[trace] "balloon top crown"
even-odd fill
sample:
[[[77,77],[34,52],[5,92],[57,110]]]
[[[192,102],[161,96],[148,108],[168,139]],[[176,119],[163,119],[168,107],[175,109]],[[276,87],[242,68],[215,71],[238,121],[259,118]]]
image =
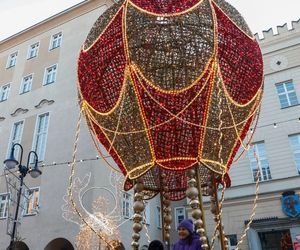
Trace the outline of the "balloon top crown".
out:
[[[192,9],[197,7],[204,0],[169,0],[165,1],[159,0],[152,0],[148,1],[140,0],[130,0],[129,3],[137,8],[138,8],[143,11],[148,12],[152,14],[163,15],[176,15],[185,13],[192,10]]]

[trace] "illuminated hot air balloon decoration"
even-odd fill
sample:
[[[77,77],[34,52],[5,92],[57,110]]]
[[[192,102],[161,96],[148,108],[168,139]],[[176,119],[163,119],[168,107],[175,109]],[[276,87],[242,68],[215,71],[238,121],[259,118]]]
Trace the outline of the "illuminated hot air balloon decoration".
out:
[[[125,0],[109,8],[95,23],[81,49],[78,62],[78,76],[81,105],[91,131],[110,154],[126,178],[125,190],[135,187],[133,250],[137,249],[143,209],[142,199],[150,199],[160,192],[163,206],[164,238],[168,240],[171,220],[169,204],[171,200],[181,200],[187,195],[191,200],[192,215],[204,249],[209,249],[203,216],[202,195],[211,195],[212,209],[218,219],[219,208],[216,197],[218,184],[230,186],[230,179],[227,173],[259,110],[263,89],[263,65],[261,52],[259,46],[241,15],[229,4],[223,0]],[[219,234],[224,238],[222,225],[219,225]]]

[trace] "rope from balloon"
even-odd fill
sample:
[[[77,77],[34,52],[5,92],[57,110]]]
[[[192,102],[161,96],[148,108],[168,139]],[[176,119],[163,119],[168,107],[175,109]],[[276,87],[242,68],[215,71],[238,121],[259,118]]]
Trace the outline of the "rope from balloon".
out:
[[[144,200],[145,209],[143,213],[144,223],[145,221],[144,226],[144,227],[146,231],[146,235],[148,243],[152,242],[151,241],[151,238],[149,234],[149,230],[147,224],[147,220],[151,218],[149,218],[147,217],[146,210],[146,203]]]
[[[98,143],[97,143],[95,138],[96,136],[95,130],[94,130],[93,126],[91,126],[88,124],[92,121],[90,121],[90,117],[87,113],[87,111],[84,104],[82,104],[82,111],[84,114],[86,118],[85,120],[88,128],[89,128],[88,130],[91,137],[94,145],[101,158],[107,165],[108,166],[115,172],[121,173],[121,171],[112,166],[107,160],[100,148]]]
[[[211,212],[215,215],[214,217],[216,224],[211,242],[211,248],[213,249],[217,235],[217,231],[219,231],[219,235],[221,246],[221,248],[225,250],[228,249],[227,240],[225,236],[224,227],[221,220],[222,214],[222,207],[225,197],[226,183],[224,182],[224,178],[226,173],[226,169],[224,169],[222,173],[222,177],[223,187],[222,191],[221,200],[219,204],[218,195],[218,185],[216,182],[216,178],[214,173],[212,173],[211,178],[211,186],[212,190],[211,199]],[[222,128],[223,123],[222,118],[222,112],[223,114],[222,105],[223,99],[221,94],[221,90],[220,81],[217,81],[216,86],[218,89],[217,95],[218,103],[218,110],[220,110],[218,117],[219,121],[219,125],[218,129],[220,134],[218,142],[219,146],[218,158],[222,165],[223,165],[223,158],[221,157],[222,149],[223,149],[222,144],[223,133],[221,128]],[[225,101],[227,104],[227,100],[225,96]]]
[[[259,183],[260,175],[259,164],[259,160],[253,145],[251,148],[253,151],[253,153],[257,163],[257,166],[258,170],[256,174],[256,181],[255,186],[256,188],[255,193],[255,197],[254,201],[251,215],[248,223],[247,224],[243,234],[237,244],[236,249],[237,250],[241,249],[239,247],[242,243],[247,234],[248,229],[249,230],[254,218],[255,214],[256,214],[255,210],[256,210],[258,198],[259,192]]]
[[[249,147],[251,144],[254,134],[256,131],[257,127],[260,114],[261,104],[261,102],[260,102],[256,111],[255,118],[254,117],[255,122],[254,126],[250,130],[251,135],[247,142],[247,147],[245,148],[243,148],[243,150],[237,158],[233,161],[234,163],[238,162],[245,153],[249,148]]]

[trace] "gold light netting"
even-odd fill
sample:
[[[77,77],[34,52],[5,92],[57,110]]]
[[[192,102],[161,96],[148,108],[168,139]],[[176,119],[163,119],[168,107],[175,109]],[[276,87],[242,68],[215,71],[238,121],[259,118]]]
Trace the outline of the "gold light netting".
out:
[[[149,1],[127,0],[113,6],[98,19],[89,33],[80,53],[78,67],[79,90],[83,108],[91,131],[104,146],[127,178],[125,186],[126,190],[132,187],[132,180],[143,176],[146,193],[149,198],[161,190],[161,174],[165,173],[168,192],[172,200],[178,200],[185,196],[186,183],[185,170],[194,166],[199,166],[203,180],[209,170],[219,174],[227,172],[258,110],[262,94],[262,85],[263,73],[262,56],[258,45],[244,20],[234,8],[223,0],[212,1],[208,0],[171,0],[167,1],[153,0]]]

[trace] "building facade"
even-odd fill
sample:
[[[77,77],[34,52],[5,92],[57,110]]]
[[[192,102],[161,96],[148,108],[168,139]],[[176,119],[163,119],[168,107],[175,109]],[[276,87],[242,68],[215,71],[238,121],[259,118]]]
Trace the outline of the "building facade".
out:
[[[25,179],[26,187],[22,199],[21,224],[18,228],[20,239],[32,250],[44,249],[75,248],[75,239],[79,232],[78,225],[62,217],[65,202],[63,198],[66,194],[69,180],[79,108],[77,97],[77,58],[80,48],[94,22],[113,2],[109,0],[94,0],[81,3],[1,42],[0,43],[0,160],[4,161],[8,157],[13,143],[21,143],[24,148],[23,165],[29,151],[34,150],[38,153],[42,172],[40,178],[34,179],[27,175]],[[292,23],[292,29],[288,30],[286,25],[278,27],[278,35],[271,30],[263,32],[264,37],[259,40],[264,57],[265,77],[265,90],[259,122],[253,138],[251,149],[237,162],[231,168],[232,187],[226,190],[226,195],[223,207],[223,222],[227,236],[230,240],[231,250],[235,248],[245,229],[250,217],[254,205],[256,173],[260,170],[260,186],[255,217],[240,248],[256,250],[273,249],[281,249],[281,244],[293,244],[295,250],[300,238],[299,202],[297,197],[300,193],[300,26],[300,21]],[[95,149],[89,133],[83,120],[81,128],[77,153],[76,176],[82,180],[87,173],[91,173],[89,186],[113,189],[109,178],[111,171]],[[147,249],[148,239],[161,239],[160,200],[154,199],[147,204],[145,227],[141,236],[141,249]],[[6,234],[7,218],[10,213],[8,206],[13,207],[6,185],[7,181],[2,167],[0,174],[0,247],[4,249],[9,245],[10,237]],[[126,249],[130,249],[132,226],[131,218],[133,194],[129,193],[122,193],[119,201],[124,223],[119,227],[121,240]],[[182,219],[187,218],[188,208],[184,200],[172,204],[173,217],[171,243],[177,241],[176,230],[178,224]],[[205,202],[206,218],[209,238],[211,238],[215,225],[209,211],[209,203]],[[98,194],[95,190],[86,200],[89,207]]]
[[[77,59],[80,48],[93,24],[98,18],[114,2],[109,0],[82,1],[83,2],[0,42],[0,158],[2,162],[9,157],[11,148],[14,143],[20,143],[24,149],[23,165],[26,165],[27,155],[30,150],[35,150],[38,155],[42,173],[40,177],[33,179],[28,175],[24,178],[26,185],[21,199],[20,224],[18,228],[18,238],[33,250],[48,249],[73,249],[80,228],[78,224],[73,223],[72,219],[66,220],[62,216],[65,203],[63,198],[67,192],[69,177],[71,173],[71,165],[76,129],[79,113],[79,108],[77,94]],[[87,173],[91,173],[89,187],[97,187],[83,200],[87,207],[92,207],[92,202],[100,195],[104,189],[115,190],[110,179],[111,170],[101,158],[94,145],[84,121],[82,119],[76,158],[77,158],[76,171],[74,178],[78,177],[81,182]],[[9,245],[10,237],[6,234],[7,217],[14,214],[14,199],[10,200],[10,194],[7,188],[4,168],[0,170],[0,248],[5,249]],[[132,205],[133,195],[129,192],[116,196],[122,218],[118,225],[120,239],[126,250],[130,249],[132,230]],[[149,237],[155,239],[161,239],[160,203],[159,199],[152,199],[146,207],[146,217],[144,225],[147,229],[142,231],[140,242],[141,249],[145,249],[148,244]],[[114,199],[108,196],[108,200],[114,203]],[[12,184],[15,177],[11,176]]]
[[[232,186],[226,190],[222,217],[225,231],[230,243],[230,249],[235,249],[240,239],[244,233],[253,211],[256,186],[257,171],[260,170],[258,198],[254,219],[239,249],[265,250],[270,249],[300,249],[300,204],[299,200],[300,188],[300,67],[300,20],[292,23],[292,29],[287,29],[287,24],[277,27],[278,32],[274,34],[272,29],[263,32],[263,38],[257,37],[262,50],[264,61],[264,93],[259,121],[250,147],[240,160],[233,164],[230,171]],[[206,201],[205,206],[207,213],[208,238],[212,237],[215,224],[210,212],[210,204]],[[253,131],[249,130],[249,138]]]

